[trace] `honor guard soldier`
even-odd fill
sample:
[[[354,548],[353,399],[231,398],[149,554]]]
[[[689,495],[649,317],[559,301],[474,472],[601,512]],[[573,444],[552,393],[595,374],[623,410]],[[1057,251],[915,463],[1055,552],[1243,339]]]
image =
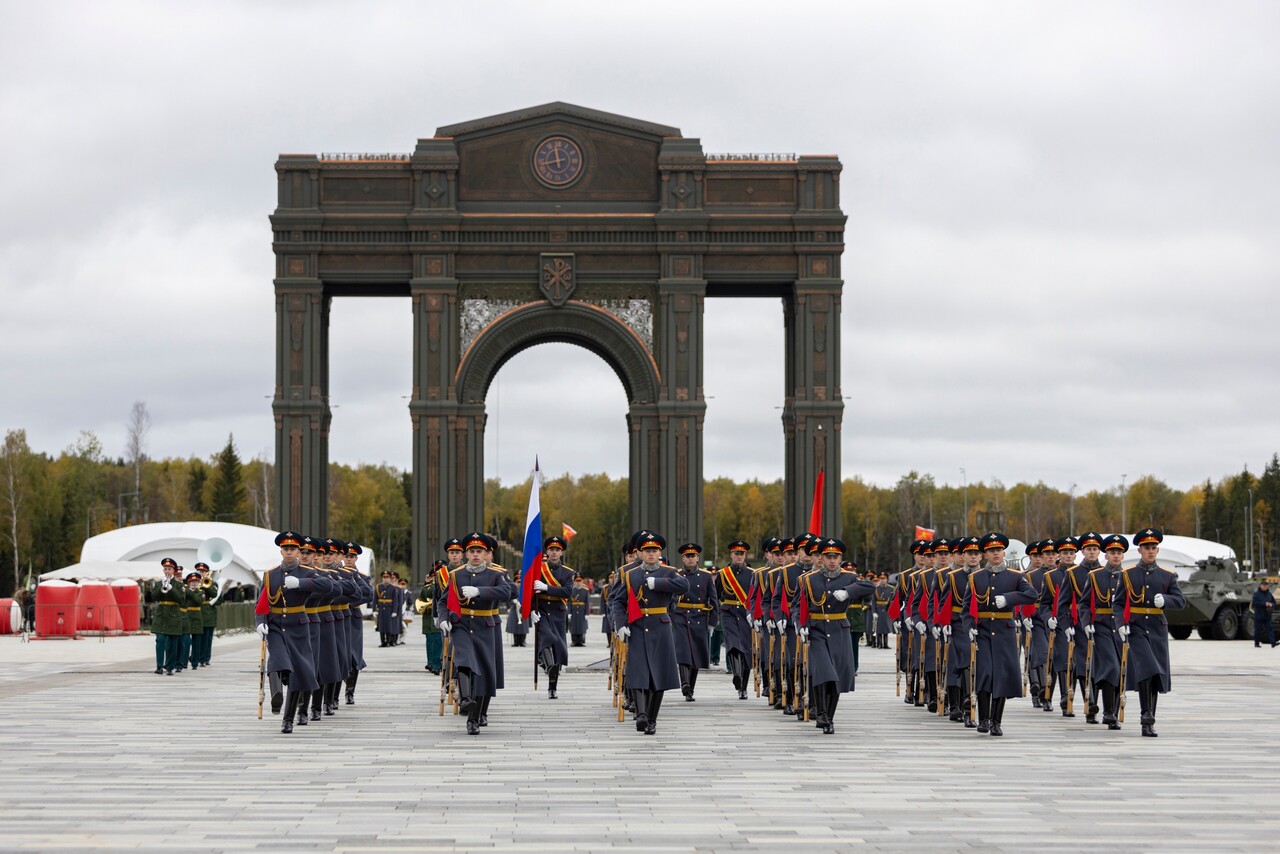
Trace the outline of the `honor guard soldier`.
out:
[[[817,534],[806,532],[792,539],[795,554],[793,561],[777,568],[771,573],[772,601],[772,612],[774,616],[777,652],[775,675],[778,681],[776,708],[780,707],[785,715],[795,715],[803,723],[803,709],[798,701],[798,695],[803,687],[800,683],[801,676],[797,667],[798,654],[800,650],[798,628],[792,614],[792,604],[797,595],[801,577],[814,569],[815,559],[822,540]]]
[[[968,631],[968,615],[963,605],[968,591],[970,575],[977,570],[981,554],[981,540],[975,536],[954,538],[950,541],[952,553],[960,555],[960,563],[942,576],[941,601],[939,605],[939,616],[946,615],[947,622],[942,624],[942,637],[946,659],[946,686],[948,717],[951,722],[962,722],[966,728],[976,728],[969,688],[970,682],[971,647]]]
[[[1053,674],[1047,685],[1044,710],[1051,711],[1054,683],[1060,688],[1059,704],[1063,717],[1075,717],[1070,706],[1074,691],[1070,685],[1069,672],[1074,652],[1073,646],[1075,633],[1071,618],[1070,570],[1073,566],[1078,549],[1078,539],[1069,535],[1055,540],[1054,547],[1057,566],[1045,572],[1043,577],[1045,584],[1041,594],[1040,603],[1045,607],[1046,625],[1050,633],[1049,650],[1050,666]]]
[[[380,648],[395,646],[395,640],[399,633],[400,620],[398,603],[399,599],[399,588],[393,581],[391,571],[384,571],[381,575],[381,583],[376,587],[375,616],[376,626],[380,640]]]
[[[1074,682],[1079,685],[1082,698],[1086,708],[1086,722],[1094,724],[1098,723],[1097,715],[1099,710],[1096,697],[1088,681],[1087,640],[1083,632],[1087,622],[1081,618],[1081,610],[1089,593],[1089,574],[1101,566],[1100,558],[1103,535],[1092,530],[1078,536],[1078,543],[1082,558],[1081,562],[1070,569],[1069,573],[1072,623],[1076,626],[1074,655],[1072,663]]]
[[[783,676],[783,646],[777,624],[779,619],[785,619],[790,616],[784,609],[789,606],[789,601],[775,596],[777,592],[776,585],[781,569],[794,563],[796,552],[794,538],[779,539],[775,538],[770,548],[771,557],[770,562],[760,577],[760,644],[757,657],[762,669],[762,692],[774,709],[783,710],[787,707]]]
[[[695,701],[694,692],[699,670],[710,666],[709,647],[709,621],[715,619],[718,611],[713,574],[699,566],[702,548],[699,544],[690,542],[682,545],[678,548],[682,564],[678,572],[688,583],[688,591],[672,598],[672,629],[682,693],[687,702]]]
[[[873,598],[867,602],[857,601],[850,601],[847,612],[853,649],[853,659],[855,674],[859,671],[859,642],[868,637],[867,644],[871,643],[867,634],[867,612],[869,608],[874,609]],[[841,570],[852,572],[854,576],[864,581],[869,580],[860,574],[856,563],[851,561],[843,561],[840,565]]]
[[[204,667],[210,666],[212,645],[217,622],[216,606],[220,603],[218,585],[213,581],[211,569],[207,563],[197,562],[193,567],[202,575],[198,588],[201,598],[200,602],[202,630],[199,653],[195,662]]]
[[[351,667],[351,655],[349,647],[349,632],[346,625],[351,601],[359,595],[360,588],[350,573],[344,571],[345,554],[348,543],[340,539],[326,538],[324,542],[325,550],[323,570],[330,573],[338,588],[327,602],[329,621],[334,638],[335,666],[332,673],[335,677],[322,688],[326,715],[335,715],[344,679],[348,677]]]
[[[1035,708],[1042,708],[1046,677],[1046,665],[1048,654],[1048,631],[1040,599],[1044,586],[1044,576],[1047,571],[1043,549],[1046,541],[1031,542],[1027,547],[1028,567],[1024,575],[1037,594],[1037,604],[1024,606],[1022,614],[1024,626],[1029,632],[1029,646],[1027,654],[1027,675],[1032,702]]]
[[[781,557],[781,541],[774,536],[761,540],[761,552],[765,561],[764,565],[752,571],[752,586],[749,591],[752,634],[752,660],[759,676],[759,689],[766,698],[771,695],[771,673],[773,668],[770,651],[775,629],[774,616],[771,611],[772,599],[770,574],[779,564]]]
[[[834,734],[834,717],[840,694],[854,691],[856,673],[850,627],[847,619],[849,602],[869,600],[874,594],[874,585],[856,577],[855,573],[839,568],[846,548],[840,539],[814,539],[821,556],[819,566],[800,577],[790,608],[792,622],[799,626],[799,637],[804,646],[802,653],[803,687],[816,714],[816,724],[826,734]]]
[[[638,542],[650,536],[650,531],[640,530],[633,533],[622,548],[622,563],[615,572],[616,580],[611,588],[609,600],[604,600],[603,607],[605,619],[609,624],[612,639],[618,640],[615,633],[619,626],[613,622],[613,600],[617,597],[622,597],[625,589],[622,580],[628,571],[642,565]],[[621,702],[626,711],[634,713],[637,708],[629,690],[625,688],[625,671],[622,675],[623,687],[620,692]],[[617,655],[617,649],[611,649],[611,654]]]
[[[556,699],[560,669],[568,664],[568,648],[565,636],[569,601],[572,594],[575,571],[561,562],[567,543],[561,536],[550,536],[544,542],[543,549],[545,560],[540,566],[539,576],[533,580],[534,602],[530,616],[535,631],[535,654],[538,665],[548,674],[548,699]]]
[[[156,583],[153,591],[154,603],[150,630],[155,636],[156,664],[155,674],[173,675],[178,665],[183,624],[181,583],[177,578],[178,567],[174,559],[166,557],[161,562],[163,579]]]
[[[582,575],[576,574],[574,580],[574,584],[569,604],[570,609],[569,620],[569,633],[572,647],[584,647],[586,635],[589,630],[588,617],[590,613],[590,592]]]
[[[347,674],[340,660],[331,602],[340,593],[340,585],[332,565],[330,552],[332,541],[317,537],[313,538],[308,537],[303,540],[303,556],[307,553],[308,540],[314,546],[314,562],[312,566],[317,575],[327,578],[331,583],[329,589],[314,591],[306,603],[306,612],[310,618],[309,628],[312,642],[317,681],[321,687],[311,693],[311,721],[320,721],[322,706],[324,715],[333,715],[333,704],[334,684],[340,682]]]
[[[872,618],[872,626],[873,648],[888,649],[888,636],[894,629],[888,611],[893,593],[892,587],[888,584],[887,576],[882,573],[876,576],[876,591],[874,599],[874,610]]]
[[[301,563],[301,547],[305,538],[291,530],[279,534],[275,540],[280,549],[281,565],[264,573],[261,590],[255,610],[257,630],[267,641],[267,671],[278,675],[281,684],[289,689],[282,719],[281,733],[293,732],[295,713],[300,724],[307,724],[306,711],[309,694],[319,688],[315,672],[309,627],[310,618],[306,611],[306,601],[313,593],[329,593],[333,591],[333,581]],[[273,698],[273,713],[277,707]]]
[[[626,689],[630,692],[636,708],[635,721],[637,731],[650,735],[656,733],[656,722],[664,691],[678,687],[680,682],[669,610],[674,596],[689,592],[689,580],[660,560],[666,546],[665,539],[659,534],[648,532],[638,541],[641,565],[621,573],[618,594],[611,597],[610,608],[618,638],[627,645],[625,676]],[[738,610],[741,630],[745,630],[742,603],[746,600],[743,588]],[[738,587],[749,582],[748,570],[744,568]]]
[[[490,701],[504,685],[504,676],[499,605],[512,599],[515,586],[509,579],[506,571],[492,563],[492,554],[497,544],[496,539],[486,533],[472,532],[462,539],[467,562],[451,573],[446,603],[447,619],[439,622],[440,629],[451,639],[453,664],[458,691],[460,711],[466,714],[466,732],[476,736],[481,726],[488,725],[487,714]]]
[[[981,538],[986,566],[975,570],[969,577],[965,603],[970,619],[968,638],[977,648],[970,651],[973,663],[972,688],[978,699],[979,719],[978,732],[1002,737],[1002,719],[1006,699],[1021,695],[1021,673],[1014,614],[1016,607],[1037,601],[1035,591],[1019,571],[1006,569],[1004,561],[1009,539],[1004,534],[993,532]]]
[[[904,698],[905,704],[914,705],[917,701],[917,671],[913,664],[919,661],[913,657],[914,641],[917,633],[910,605],[914,592],[914,576],[925,567],[922,551],[926,541],[917,538],[910,547],[914,565],[898,573],[894,598],[890,606],[890,617],[897,622],[898,631],[896,656],[897,671],[906,675],[907,687]]]
[[[1102,721],[1109,730],[1119,730],[1118,707],[1122,649],[1114,607],[1122,569],[1122,560],[1129,547],[1129,542],[1124,536],[1112,534],[1101,541],[1105,556],[1105,565],[1090,572],[1087,592],[1081,603],[1081,621],[1087,645],[1088,681],[1095,698],[1100,692],[1102,699]],[[1096,715],[1091,715],[1088,722],[1097,723]]]
[[[919,670],[923,679],[924,706],[930,714],[937,713],[938,695],[939,643],[942,626],[948,621],[936,620],[937,570],[938,564],[944,562],[949,552],[949,545],[946,539],[928,541],[921,550],[925,560],[924,568],[915,576],[916,593],[912,606],[917,622],[916,628],[920,635],[920,653]]]
[[[1125,672],[1125,690],[1138,690],[1140,700],[1142,736],[1157,737],[1154,727],[1158,695],[1171,691],[1168,624],[1163,612],[1168,609],[1177,610],[1185,607],[1185,598],[1179,587],[1176,574],[1155,564],[1163,537],[1161,530],[1149,528],[1135,534],[1134,541],[1139,551],[1140,559],[1137,565],[1121,573],[1121,589],[1117,592],[1122,601],[1115,603],[1115,609],[1122,622],[1118,630],[1122,642],[1129,646]]]
[[[358,557],[363,551],[359,543],[347,543],[343,563],[345,571],[349,572],[356,585],[358,593],[348,606],[349,610],[347,625],[349,640],[350,668],[345,680],[345,703],[350,705],[355,703],[354,695],[359,673],[367,667],[363,654],[363,617],[362,606],[373,603],[375,596],[373,586],[369,578],[359,571],[357,564]]]
[[[721,608],[720,619],[727,651],[727,660],[734,685],[740,699],[746,699],[751,657],[752,623],[749,592],[752,582],[752,572],[745,562],[748,545],[743,540],[736,540],[729,543],[730,562],[716,573],[716,596]]]

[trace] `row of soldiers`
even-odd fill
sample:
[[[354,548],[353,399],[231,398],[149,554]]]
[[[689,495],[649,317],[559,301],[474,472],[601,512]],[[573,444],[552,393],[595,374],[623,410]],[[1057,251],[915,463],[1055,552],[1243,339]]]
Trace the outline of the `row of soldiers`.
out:
[[[219,602],[218,587],[214,582],[208,563],[197,562],[193,570],[183,575],[183,569],[170,557],[161,560],[163,578],[154,584],[149,596],[154,602],[150,631],[155,635],[156,675],[173,675],[190,667],[193,671],[210,665],[214,632],[217,618],[215,609]]]
[[[1111,730],[1121,729],[1125,691],[1138,691],[1142,735],[1153,738],[1157,697],[1171,688],[1166,610],[1182,608],[1185,603],[1174,573],[1155,564],[1163,533],[1150,527],[1134,536],[1140,559],[1135,567],[1122,567],[1130,541],[1118,533],[1105,537],[1096,532],[1031,543],[1027,550],[1029,564],[1025,572],[1004,566],[1008,539],[1000,534],[913,542],[914,566],[899,574],[889,612],[898,629],[897,666],[898,684],[906,676],[905,702],[991,735],[1001,736],[1005,700],[1030,694],[1034,706],[1051,713],[1055,686],[1059,689],[1059,707],[1064,717],[1074,717],[1075,688],[1079,686],[1088,724],[1104,723]],[[971,697],[977,696],[976,720]]]
[[[361,546],[332,538],[317,538],[286,530],[275,538],[281,557],[280,565],[264,574],[262,588],[255,610],[258,631],[264,641],[265,671],[271,682],[271,713],[278,714],[283,709],[281,733],[292,733],[295,724],[304,725],[312,721],[336,714],[344,680],[347,705],[354,704],[358,673],[366,667],[363,655],[363,624],[360,607],[374,600],[373,586],[355,566]]]

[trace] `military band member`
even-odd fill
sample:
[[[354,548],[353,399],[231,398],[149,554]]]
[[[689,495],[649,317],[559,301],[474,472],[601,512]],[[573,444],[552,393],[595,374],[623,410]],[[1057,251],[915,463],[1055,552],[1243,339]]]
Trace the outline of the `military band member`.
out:
[[[349,610],[347,625],[349,636],[348,648],[350,657],[349,664],[350,668],[345,680],[345,700],[348,705],[354,704],[355,689],[360,671],[367,667],[363,654],[363,614],[361,606],[373,603],[376,595],[370,580],[357,568],[357,560],[363,549],[358,543],[347,543],[343,563],[343,569],[350,574],[357,592],[348,606]]]
[[[183,580],[186,603],[183,609],[186,616],[186,626],[187,632],[183,640],[182,665],[189,664],[193,671],[198,670],[203,636],[202,604],[203,600],[199,587],[201,577],[199,572],[193,569],[185,574]]]
[[[199,654],[196,658],[196,663],[206,667],[210,665],[212,645],[217,622],[216,606],[220,604],[218,585],[213,581],[211,569],[206,562],[197,562],[193,567],[202,575],[198,590],[201,598],[200,607],[202,629]]]
[[[1168,624],[1163,612],[1168,609],[1177,610],[1185,607],[1185,598],[1179,587],[1176,574],[1155,564],[1163,534],[1159,529],[1149,528],[1135,534],[1134,541],[1139,550],[1140,559],[1137,565],[1121,573],[1121,588],[1118,593],[1122,600],[1114,605],[1116,614],[1120,619],[1119,635],[1129,646],[1124,690],[1138,690],[1140,702],[1142,736],[1157,737],[1154,727],[1158,695],[1171,691]]]
[[[859,670],[859,644],[862,639],[867,636],[868,628],[867,611],[874,608],[873,598],[867,601],[850,601],[847,610],[847,617],[851,633],[853,660],[855,675]],[[841,570],[848,571],[861,580],[868,581],[866,577],[860,574],[856,563],[851,561],[843,561],[840,565]]]
[[[481,726],[488,725],[487,714],[490,701],[504,685],[504,675],[499,604],[511,601],[515,586],[502,568],[492,564],[492,554],[498,542],[492,536],[481,532],[472,532],[462,539],[467,560],[465,565],[451,573],[446,604],[447,619],[439,622],[439,627],[451,640],[454,671],[457,682],[460,711],[466,714],[466,732],[476,736]]]
[[[582,575],[576,573],[569,605],[570,609],[569,620],[569,633],[572,646],[577,647],[585,646],[585,638],[589,629],[588,618],[590,611],[590,592]]]
[[[792,622],[799,626],[799,639],[807,649],[807,672],[798,674],[807,681],[806,691],[816,715],[816,725],[826,734],[834,734],[834,717],[840,694],[854,691],[856,672],[852,654],[853,646],[848,619],[849,602],[869,600],[874,594],[874,584],[857,578],[853,572],[840,567],[845,550],[842,540],[814,538],[821,555],[817,568],[801,575],[790,608]]]
[[[381,582],[377,587],[377,594],[375,604],[375,620],[380,639],[380,648],[395,646],[401,627],[401,593],[398,585],[394,580],[392,572],[388,570],[381,574]]]
[[[991,532],[981,539],[986,566],[975,570],[969,577],[965,605],[970,619],[968,631],[970,642],[977,644],[973,682],[978,701],[979,715],[978,732],[1002,737],[1002,720],[1006,699],[1021,695],[1020,660],[1013,609],[1036,601],[1035,591],[1019,571],[1006,569],[1004,561],[1009,539],[1003,533]]]
[[[1048,631],[1040,601],[1044,586],[1044,576],[1047,571],[1043,550],[1047,541],[1037,541],[1027,545],[1028,567],[1024,575],[1037,593],[1037,603],[1023,607],[1022,614],[1024,629],[1029,632],[1029,648],[1027,654],[1027,675],[1032,703],[1035,708],[1041,708],[1044,696],[1048,650]]]
[[[442,665],[442,634],[436,624],[435,609],[442,583],[447,585],[447,561],[437,560],[422,587],[414,604],[415,611],[421,616],[426,652],[426,670],[433,674],[439,675]]]
[[[611,598],[610,607],[618,638],[627,644],[625,684],[636,706],[635,720],[636,730],[652,736],[656,731],[656,723],[664,692],[680,685],[670,612],[672,597],[689,592],[690,582],[672,567],[661,562],[662,552],[666,546],[665,540],[659,533],[647,532],[638,542],[642,562],[639,566],[622,572],[619,584],[620,593]],[[746,589],[742,589],[738,618],[742,620],[741,629],[745,630],[745,619],[742,615]],[[741,588],[750,581],[745,568],[736,586]]]
[[[750,670],[753,620],[751,616],[749,591],[752,583],[752,572],[745,562],[748,546],[745,541],[736,540],[729,543],[730,562],[716,573],[716,595],[721,611],[719,617],[723,630],[729,668],[734,686],[740,699],[746,699]]]
[[[309,694],[319,689],[314,666],[306,603],[312,594],[331,593],[335,588],[333,580],[301,564],[301,546],[305,538],[292,531],[279,533],[275,541],[281,551],[281,564],[265,573],[255,612],[258,633],[267,640],[268,653],[267,666],[268,672],[279,674],[281,682],[288,690],[280,732],[290,734],[293,730],[295,713],[299,724],[307,724],[306,711]]]
[[[1073,682],[1079,686],[1086,713],[1086,722],[1093,724],[1098,724],[1098,711],[1097,698],[1087,680],[1088,671],[1087,652],[1088,644],[1083,630],[1087,623],[1079,615],[1089,592],[1089,574],[1101,566],[1099,559],[1103,537],[1099,532],[1087,531],[1078,537],[1082,561],[1069,570],[1072,621],[1076,628],[1075,641],[1075,653],[1072,665]],[[1074,695],[1074,684],[1071,691]]]
[[[690,542],[682,545],[678,549],[681,559],[680,575],[685,578],[689,586],[687,592],[672,597],[671,624],[682,692],[687,703],[695,700],[694,693],[699,670],[710,666],[709,647],[709,622],[716,619],[718,611],[713,574],[699,566],[702,548],[699,544]]]
[[[535,594],[530,618],[534,625],[535,639],[535,656],[539,665],[548,675],[548,699],[556,699],[559,673],[568,663],[568,648],[565,635],[568,610],[573,587],[574,570],[561,562],[567,543],[561,536],[550,536],[544,542],[543,549],[545,560],[540,569],[540,576],[532,581]]]
[[[1051,643],[1053,652],[1050,664],[1053,674],[1048,684],[1045,699],[1044,711],[1052,711],[1052,698],[1055,683],[1060,690],[1059,706],[1064,717],[1074,717],[1074,712],[1068,709],[1068,696],[1075,693],[1068,685],[1067,676],[1070,646],[1075,637],[1070,608],[1071,604],[1069,571],[1073,567],[1078,548],[1078,539],[1069,535],[1055,540],[1054,547],[1055,567],[1046,571],[1043,576],[1044,588],[1041,592],[1040,603],[1048,630],[1053,633]]]
[[[1119,730],[1118,707],[1121,661],[1121,644],[1114,609],[1124,553],[1129,549],[1128,539],[1120,535],[1113,534],[1102,540],[1105,557],[1104,565],[1090,573],[1087,592],[1081,603],[1081,620],[1088,650],[1090,689],[1094,696],[1102,695],[1102,721],[1109,730]],[[1091,722],[1096,722],[1096,717],[1091,716]]]
[[[173,675],[178,665],[182,631],[184,620],[181,608],[184,598],[181,588],[181,582],[177,577],[178,567],[174,559],[166,557],[161,562],[163,577],[161,581],[155,583],[153,591],[154,601],[150,630],[155,636],[156,665],[155,674]]]

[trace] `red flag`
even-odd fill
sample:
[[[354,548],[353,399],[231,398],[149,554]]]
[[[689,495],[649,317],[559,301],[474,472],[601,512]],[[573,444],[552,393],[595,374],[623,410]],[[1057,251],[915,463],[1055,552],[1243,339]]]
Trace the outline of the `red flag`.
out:
[[[268,592],[269,572],[264,574],[263,581],[263,586],[258,600],[255,607],[255,615],[266,615],[270,613],[269,598]]]
[[[577,534],[576,530],[566,523],[562,523],[562,537],[568,542]]]
[[[628,594],[627,612],[628,618],[628,623],[634,622],[642,618],[643,614],[637,595],[631,585],[631,571],[626,574],[626,583]]]
[[[822,524],[823,494],[825,474],[825,470],[820,470],[816,480],[808,531],[816,535],[821,534]]]
[[[915,528],[915,539],[931,540],[935,537],[936,530],[917,525]]]
[[[896,620],[901,616],[901,605],[900,592],[894,594],[895,595],[888,609],[888,613],[891,619]]]

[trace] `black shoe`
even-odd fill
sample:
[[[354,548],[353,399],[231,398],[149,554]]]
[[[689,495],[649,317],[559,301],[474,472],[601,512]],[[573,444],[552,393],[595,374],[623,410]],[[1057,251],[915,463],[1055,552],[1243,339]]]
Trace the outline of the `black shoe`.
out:
[[[984,719],[980,721],[977,727],[978,733],[985,734],[989,732],[991,728],[991,721]]]
[[[974,722],[972,718],[965,716],[963,719],[965,728],[974,728],[978,726],[978,724]]]
[[[747,699],[747,693],[745,689],[741,689],[738,693],[738,699],[743,700]]]
[[[933,714],[937,714],[937,706],[935,702],[929,702],[926,706],[928,713]]]
[[[990,735],[998,737],[1004,735],[999,723],[992,721],[990,728]]]
[[[796,709],[790,705],[786,705],[783,709],[783,714],[789,716],[797,714]]]
[[[283,734],[291,734],[294,730],[294,724],[292,716],[289,716],[282,719],[281,732]]]
[[[475,720],[468,719],[466,723],[466,732],[470,735],[479,735],[479,725]]]
[[[488,726],[488,722],[487,715],[481,714],[478,722],[479,726],[483,727]]]
[[[685,694],[684,698],[686,702],[694,702],[695,698],[690,694]]]
[[[635,718],[635,727],[638,732],[644,732],[648,728],[649,722],[647,715],[643,714],[637,714]]]
[[[834,726],[831,721],[827,721],[826,723],[822,725],[822,730],[823,734],[834,734]]]
[[[351,705],[355,704],[354,695],[354,691],[347,691],[345,696],[346,704]]]
[[[1121,725],[1118,722],[1117,718],[1113,717],[1103,716],[1103,721],[1106,725],[1108,730],[1117,730],[1121,729]]]
[[[1153,724],[1142,724],[1141,729],[1141,735],[1145,737],[1158,737],[1158,734],[1154,731]]]
[[[654,735],[656,732],[656,721],[650,721],[646,726],[644,730],[644,735]]]
[[[311,709],[310,720],[315,721],[321,720],[321,713],[319,709],[314,707]]]
[[[1086,714],[1086,723],[1091,724],[1099,724],[1100,722],[1096,714]]]
[[[1070,711],[1063,707],[1062,712],[1062,716],[1066,718],[1074,718],[1075,716],[1074,712]]]
[[[555,689],[548,689],[548,698],[553,700],[557,698],[557,694]]]
[[[284,702],[284,697],[282,693],[273,693],[271,699],[271,714],[279,714]]]
[[[164,671],[163,670],[162,668],[156,668],[154,672],[156,676],[157,675],[162,675]]]
[[[174,675],[174,670],[170,669],[165,670],[166,675],[170,676]]]
[[[329,703],[325,703],[324,708],[324,716],[334,716],[336,705]]]
[[[948,717],[951,722],[961,722],[966,719],[960,709],[953,709]]]

